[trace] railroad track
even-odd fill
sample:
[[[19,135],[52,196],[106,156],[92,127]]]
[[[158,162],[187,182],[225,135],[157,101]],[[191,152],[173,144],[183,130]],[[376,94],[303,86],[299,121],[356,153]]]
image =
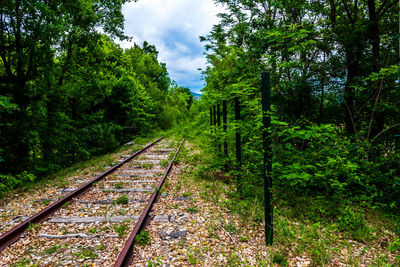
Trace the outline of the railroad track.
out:
[[[179,145],[176,150],[161,137],[130,156],[122,156],[122,161],[91,180],[76,180],[77,188],[62,188],[65,196],[49,205],[41,211],[27,218],[22,218],[22,222],[0,236],[0,266],[3,266],[1,260],[31,264],[48,265],[52,264],[61,265],[75,265],[84,262],[96,266],[128,266],[133,258],[133,248],[136,236],[143,227],[159,191],[172,167],[175,158],[184,140]],[[14,251],[21,251],[22,255],[16,255]]]

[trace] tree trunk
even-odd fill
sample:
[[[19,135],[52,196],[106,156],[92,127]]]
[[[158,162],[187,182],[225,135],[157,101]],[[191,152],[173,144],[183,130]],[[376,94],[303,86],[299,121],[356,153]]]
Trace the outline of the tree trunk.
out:
[[[380,38],[379,19],[376,10],[375,0],[368,0],[369,22],[370,22],[369,29],[369,38],[372,45],[373,65],[373,72],[379,73],[381,68],[380,63]],[[375,105],[372,111],[372,127],[373,128],[369,129],[368,139],[371,137],[376,135],[383,130],[384,126],[384,116],[382,112],[377,110]],[[373,88],[374,102],[377,103],[379,102],[379,98],[381,94],[381,80],[374,81]]]

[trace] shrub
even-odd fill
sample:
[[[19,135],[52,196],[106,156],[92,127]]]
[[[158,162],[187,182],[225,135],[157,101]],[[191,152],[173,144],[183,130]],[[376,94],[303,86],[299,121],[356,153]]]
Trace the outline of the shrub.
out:
[[[344,231],[348,231],[350,232],[355,231],[366,228],[366,223],[364,217],[364,215],[360,212],[354,210],[350,207],[346,207],[346,208],[342,210],[341,214],[338,218],[339,224],[338,224],[340,229]]]

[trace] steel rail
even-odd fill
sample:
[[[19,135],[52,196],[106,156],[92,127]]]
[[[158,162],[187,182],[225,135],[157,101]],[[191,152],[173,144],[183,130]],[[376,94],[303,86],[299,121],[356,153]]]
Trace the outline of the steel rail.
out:
[[[30,217],[16,226],[10,230],[4,233],[0,237],[0,252],[18,240],[30,224],[35,223],[40,223],[44,221],[58,210],[67,202],[72,202],[74,198],[76,198],[84,194],[92,187],[94,183],[99,181],[115,171],[123,165],[131,160],[164,138],[163,136],[155,141],[149,144],[140,150],[136,152],[121,162],[115,165],[106,171],[67,195],[48,206],[41,211]]]
[[[159,188],[160,190],[162,186],[171,169],[175,159],[180,150],[181,146],[185,140],[184,138],[181,142],[162,177],[156,189],[153,193],[134,228],[118,257],[116,263],[115,261],[114,267],[129,266],[133,259],[133,247],[135,240],[136,235],[139,233],[143,226],[146,218],[158,194]]]

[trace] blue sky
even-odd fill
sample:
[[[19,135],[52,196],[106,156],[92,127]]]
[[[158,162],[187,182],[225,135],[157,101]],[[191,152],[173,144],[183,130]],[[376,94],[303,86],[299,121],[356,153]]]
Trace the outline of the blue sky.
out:
[[[212,0],[140,0],[137,2],[131,2],[124,5],[123,10],[125,18],[125,34],[133,37],[132,43],[125,41],[121,42],[121,47],[126,48],[131,47],[133,42],[141,44],[145,41],[155,45],[159,52],[159,61],[166,63],[171,79],[177,82],[181,86],[189,87],[194,92],[199,92],[204,85],[199,68],[204,69],[206,65],[206,61],[204,55],[204,43],[199,42],[199,36],[208,34],[214,24],[218,23],[219,19],[216,15],[223,11],[222,7],[215,5]]]

